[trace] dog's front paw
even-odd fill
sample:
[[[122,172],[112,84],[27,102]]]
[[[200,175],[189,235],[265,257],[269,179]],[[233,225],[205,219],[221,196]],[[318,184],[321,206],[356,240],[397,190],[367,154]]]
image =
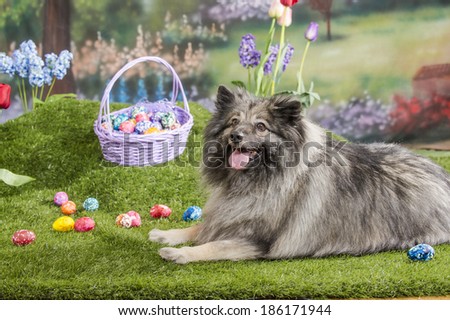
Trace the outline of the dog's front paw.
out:
[[[167,244],[169,243],[169,240],[167,238],[167,231],[165,231],[157,229],[154,229],[149,232],[149,240],[153,242],[155,242]]]
[[[178,264],[185,264],[189,262],[188,256],[183,248],[161,248],[159,252],[160,256],[164,259],[168,261],[172,261]]]

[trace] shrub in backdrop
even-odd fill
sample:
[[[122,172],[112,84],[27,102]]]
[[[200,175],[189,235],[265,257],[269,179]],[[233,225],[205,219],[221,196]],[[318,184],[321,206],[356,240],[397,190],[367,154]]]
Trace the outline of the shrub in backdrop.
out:
[[[383,104],[380,100],[374,100],[366,93],[362,98],[352,98],[348,101],[335,106],[328,102],[322,103],[316,107],[309,109],[307,115],[310,119],[327,129],[350,140],[369,142],[385,140],[390,136],[390,126],[391,122],[389,113],[391,107]]]
[[[138,25],[135,48],[124,47],[119,48],[113,39],[106,41],[99,32],[96,41],[89,40],[79,49],[73,42],[72,49],[74,53],[73,72],[81,96],[93,99],[98,98],[104,86],[120,68],[130,61],[143,56],[158,56],[169,62],[176,71],[182,81],[187,92],[194,93],[200,92],[206,95],[209,85],[206,81],[210,78],[205,69],[207,57],[201,40],[207,39],[208,43],[224,37],[223,31],[213,31],[214,26],[209,29],[204,27],[194,28],[185,20],[180,24],[176,24],[166,17],[166,26],[164,30],[152,34],[143,31],[142,27]],[[143,79],[145,84],[154,84],[155,78],[162,76],[168,79],[163,80],[164,90],[170,92],[172,83],[169,73],[156,65],[148,64],[141,64],[126,72],[123,77],[126,83],[121,85],[127,87],[132,101],[136,100],[138,89],[136,85],[139,79]],[[159,94],[156,92],[148,92],[149,97]]]
[[[394,107],[389,112],[391,134],[394,136],[396,140],[413,138],[422,136],[429,131],[442,127],[448,132],[450,128],[450,96],[443,96],[435,94],[427,99],[420,99],[416,97],[408,98],[396,94],[393,99],[394,103]]]

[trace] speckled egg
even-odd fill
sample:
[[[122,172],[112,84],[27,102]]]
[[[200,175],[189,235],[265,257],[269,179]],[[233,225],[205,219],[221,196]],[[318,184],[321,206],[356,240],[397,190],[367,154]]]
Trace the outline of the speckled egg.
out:
[[[88,217],[81,217],[75,221],[74,227],[75,231],[80,232],[87,232],[93,230],[95,227],[95,222],[92,218]]]
[[[155,204],[150,210],[150,215],[154,218],[165,218],[169,217],[172,212],[171,208],[165,205],[159,204]]]
[[[132,227],[132,223],[133,219],[127,214],[119,214],[116,218],[115,222],[117,226],[125,227],[126,228],[130,228]]]
[[[418,244],[410,249],[407,254],[408,258],[413,261],[428,261],[432,260],[435,254],[435,251],[433,247],[427,244]]]
[[[77,210],[76,205],[73,201],[69,201],[65,203],[61,206],[61,209],[62,213],[66,215],[70,215],[75,214]]]
[[[55,220],[53,224],[53,229],[56,231],[65,232],[73,230],[75,222],[74,221],[71,217],[67,216],[63,216]]]
[[[84,202],[83,204],[83,208],[87,211],[94,211],[98,209],[99,207],[99,203],[97,199],[93,198],[87,198]]]
[[[14,245],[19,246],[24,246],[30,244],[34,242],[36,238],[36,236],[34,232],[29,230],[19,230],[14,233],[12,237],[12,241]]]
[[[119,129],[121,132],[128,133],[133,133],[135,130],[136,125],[133,121],[129,120],[126,120],[120,124]]]
[[[124,113],[117,115],[114,120],[113,123],[114,130],[119,130],[121,124],[129,119],[128,115]]]
[[[200,219],[202,215],[202,210],[200,207],[196,206],[190,206],[183,214],[183,220],[186,221],[191,221]]]
[[[135,128],[135,131],[139,134],[143,134],[149,129],[153,126],[152,122],[148,121],[140,121],[142,122],[138,122]]]
[[[67,193],[60,191],[61,192],[57,192],[54,197],[54,203],[58,206],[60,206],[69,201],[69,199]]]

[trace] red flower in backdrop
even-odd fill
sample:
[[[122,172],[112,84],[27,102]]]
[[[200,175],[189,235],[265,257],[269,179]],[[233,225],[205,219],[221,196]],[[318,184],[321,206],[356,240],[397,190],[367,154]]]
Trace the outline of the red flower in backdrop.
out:
[[[297,0],[280,0],[281,4],[287,7],[291,7],[297,3],[299,1]]]
[[[8,109],[10,105],[10,101],[11,87],[7,84],[0,83],[0,108],[3,109]]]

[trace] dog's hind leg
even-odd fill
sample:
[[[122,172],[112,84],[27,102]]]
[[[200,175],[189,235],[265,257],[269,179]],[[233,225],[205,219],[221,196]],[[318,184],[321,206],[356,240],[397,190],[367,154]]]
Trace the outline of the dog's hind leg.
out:
[[[197,224],[190,227],[182,229],[176,229],[164,230],[154,229],[149,232],[149,240],[155,242],[171,245],[175,245],[195,240],[199,231],[200,224]]]
[[[190,262],[201,261],[226,260],[243,260],[256,259],[263,256],[263,253],[260,247],[248,242],[240,240],[219,240],[193,247],[171,248],[163,248],[158,252],[163,259],[180,264],[185,264]]]

